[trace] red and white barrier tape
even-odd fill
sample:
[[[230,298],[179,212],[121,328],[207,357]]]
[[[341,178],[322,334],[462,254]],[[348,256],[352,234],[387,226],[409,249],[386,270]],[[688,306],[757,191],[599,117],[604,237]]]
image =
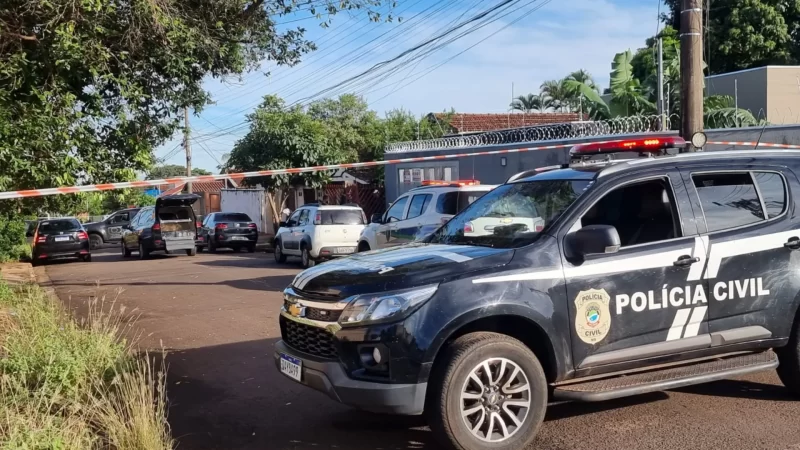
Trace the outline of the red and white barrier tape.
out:
[[[782,144],[755,142],[727,141],[709,141],[706,145],[716,145],[739,146],[756,148],[756,144],[759,148],[763,147],[768,148],[793,149],[800,149],[800,145]]]
[[[557,144],[551,145],[512,149],[507,149],[478,152],[406,158],[390,160],[293,168],[199,176],[183,177],[177,177],[162,179],[63,187],[0,192],[0,199],[9,199],[35,197],[66,194],[82,192],[90,192],[132,188],[140,188],[189,182],[204,182],[228,179],[239,181],[246,178],[276,175],[291,174],[375,166],[414,162],[441,160],[475,156],[482,156],[544,150],[570,148],[575,144]],[[708,145],[756,146],[756,142],[710,141]],[[791,149],[800,149],[800,145],[758,143],[758,147],[765,147]],[[593,143],[602,144],[622,141],[618,140],[598,141]]]
[[[365,162],[270,170],[186,177],[178,177],[155,180],[147,180],[101,184],[1,192],[0,199],[23,198],[86,192],[102,191],[129,188],[136,188],[151,187],[168,184],[191,182],[204,182],[228,179],[232,179],[236,181],[246,178],[276,175],[291,174],[375,166],[403,163],[440,160],[474,156],[481,156],[525,152],[530,151],[569,148],[574,144],[558,144],[525,148],[497,150],[478,152],[406,158],[390,160]],[[617,142],[620,140],[611,140],[602,143]]]

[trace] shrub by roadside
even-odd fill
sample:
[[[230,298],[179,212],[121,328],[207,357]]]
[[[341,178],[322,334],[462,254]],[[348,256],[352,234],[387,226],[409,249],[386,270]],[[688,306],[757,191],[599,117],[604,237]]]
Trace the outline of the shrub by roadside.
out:
[[[0,214],[0,262],[25,260],[30,258],[31,250],[26,238],[26,224],[24,220]]]
[[[88,321],[82,327],[66,315],[58,301],[53,299],[37,286],[10,287],[0,281],[0,448],[15,449],[105,449],[158,450],[174,448],[166,420],[165,382],[161,373],[154,371],[148,358],[138,358],[129,344],[119,336],[120,314],[103,312],[101,305],[95,305]]]

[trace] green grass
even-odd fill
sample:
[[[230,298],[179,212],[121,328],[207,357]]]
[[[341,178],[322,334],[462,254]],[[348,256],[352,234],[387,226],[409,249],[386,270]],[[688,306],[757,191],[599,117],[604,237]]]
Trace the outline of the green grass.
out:
[[[130,344],[120,336],[122,313],[114,304],[95,303],[85,321],[79,324],[66,315],[59,301],[53,299],[37,286],[13,287],[0,283],[0,449],[112,449],[153,450],[174,448],[166,421],[166,400],[163,373],[154,370],[148,357],[139,358]]]

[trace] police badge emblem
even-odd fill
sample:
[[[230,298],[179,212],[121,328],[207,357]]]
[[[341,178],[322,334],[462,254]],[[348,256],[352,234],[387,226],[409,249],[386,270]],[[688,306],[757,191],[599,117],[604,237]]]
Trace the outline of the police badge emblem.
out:
[[[607,336],[610,330],[611,325],[610,302],[610,297],[604,289],[593,289],[579,292],[575,300],[576,312],[575,329],[580,339],[587,344],[595,345],[604,340]]]

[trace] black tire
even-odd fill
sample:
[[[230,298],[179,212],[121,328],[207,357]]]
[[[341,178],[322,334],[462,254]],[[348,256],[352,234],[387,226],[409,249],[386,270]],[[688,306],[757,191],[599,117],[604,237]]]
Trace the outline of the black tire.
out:
[[[41,265],[41,260],[38,260],[40,259],[33,257],[35,258],[31,260],[31,265],[34,267]]]
[[[249,253],[254,253],[256,249],[256,245],[254,244],[246,246],[246,251]]]
[[[357,247],[358,252],[366,252],[371,250],[369,243],[363,241],[358,244],[358,249]]]
[[[186,251],[187,256],[196,256],[197,252],[197,248],[196,247],[192,247],[194,248],[188,249]]]
[[[800,316],[795,321],[789,343],[785,347],[777,349],[780,364],[777,370],[780,379],[793,396],[800,397]]]
[[[90,254],[86,255],[82,255],[81,258],[83,262],[87,262],[88,263],[92,261],[92,258]]]
[[[213,240],[209,240],[208,243],[208,249],[209,253],[215,253],[217,252],[217,248]]]
[[[90,249],[93,250],[99,249],[103,244],[104,242],[102,236],[101,236],[97,234],[90,234],[89,237]]]
[[[534,353],[521,342],[508,336],[495,333],[480,332],[462,336],[449,345],[437,360],[428,391],[426,410],[428,421],[435,436],[445,447],[460,450],[476,450],[483,449],[508,450],[524,448],[533,441],[544,418],[548,399],[548,384],[542,367]],[[518,421],[523,414],[522,425],[514,428],[508,427],[510,434],[506,439],[494,442],[485,441],[473,434],[466,422],[474,420],[475,428],[481,430],[490,426],[486,421],[488,408],[497,408],[513,426],[508,415],[503,408],[507,399],[502,399],[503,387],[516,380],[519,387],[522,379],[528,383],[527,397],[530,401],[527,413],[523,413],[524,407],[508,406],[509,410],[515,408]],[[522,372],[503,383],[504,375],[498,374],[499,379],[494,388],[488,387],[480,393],[480,400],[461,400],[462,390],[480,390],[469,378],[473,370],[483,370],[482,362],[502,358],[516,365]],[[472,415],[462,418],[462,402],[472,402],[464,408],[478,408]],[[489,370],[499,372],[502,361]],[[497,434],[501,431],[498,424],[495,428]],[[513,395],[526,396],[525,392]],[[506,373],[511,372],[507,365]],[[515,397],[510,400],[521,400]],[[492,406],[486,406],[489,401]]]
[[[283,254],[281,241],[280,240],[276,240],[274,247],[274,255],[276,263],[282,264],[286,262],[287,258],[288,257],[284,254]]]
[[[127,248],[124,243],[124,240],[121,244],[121,253],[123,258],[126,258],[131,256],[132,251],[128,249]]]
[[[196,249],[197,253],[201,253],[203,251],[203,247],[201,246],[196,246]]]
[[[149,257],[149,252],[142,242],[139,243],[138,251],[139,255],[138,255],[140,260],[148,259]]]
[[[310,253],[307,246],[303,245],[301,249],[301,264],[304,269],[310,268],[315,266],[316,262],[310,257]]]

